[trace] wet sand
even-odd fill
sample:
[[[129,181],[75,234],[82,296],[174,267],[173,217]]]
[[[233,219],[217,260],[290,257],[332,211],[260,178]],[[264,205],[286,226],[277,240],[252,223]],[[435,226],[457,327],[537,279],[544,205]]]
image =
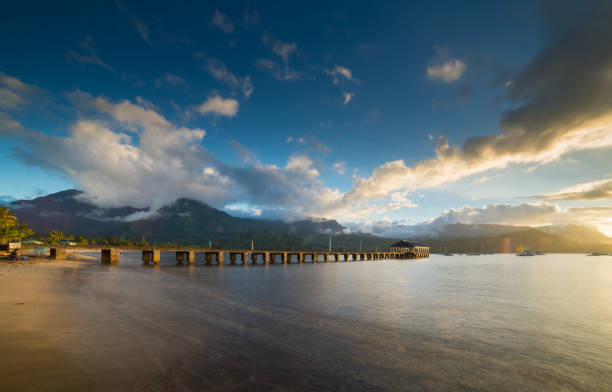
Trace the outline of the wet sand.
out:
[[[122,328],[116,322],[112,308],[93,309],[90,313],[83,307],[89,299],[76,296],[75,287],[86,283],[80,276],[80,269],[91,266],[84,262],[67,260],[63,261],[48,261],[0,262],[0,351],[4,359],[0,371],[0,391],[67,391],[112,390],[176,390],[170,386],[164,387],[164,379],[155,376],[163,374],[156,354],[150,351],[150,344],[145,344],[139,339],[140,331],[130,328]]]
[[[32,390],[30,391],[91,389],[92,383],[86,372],[81,368],[68,360],[68,348],[72,339],[70,334],[78,328],[79,313],[70,294],[62,288],[63,275],[71,273],[81,263],[73,262],[57,262],[49,263],[27,262],[0,262],[0,340],[0,350],[4,359],[0,371],[1,389],[8,391]]]

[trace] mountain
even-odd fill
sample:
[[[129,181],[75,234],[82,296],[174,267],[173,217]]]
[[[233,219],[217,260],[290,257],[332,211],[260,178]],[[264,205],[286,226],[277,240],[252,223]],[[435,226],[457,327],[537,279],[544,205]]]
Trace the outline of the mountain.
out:
[[[517,226],[494,224],[472,224],[454,223],[445,225],[440,229],[436,230],[437,237],[448,238],[462,238],[485,237],[495,236],[515,232],[523,231],[532,229],[528,226]]]
[[[88,201],[82,191],[74,190],[67,190],[29,200],[19,200],[11,202],[8,206],[12,212],[20,221],[29,224],[38,235],[45,235],[54,230],[59,230],[68,233],[76,233],[88,236],[102,236],[111,235],[125,217],[138,212],[143,212],[149,210],[130,207],[110,208],[100,208]]]
[[[437,237],[446,238],[472,238],[493,237],[512,233],[530,231],[535,228],[526,226],[517,226],[493,224],[468,224],[456,223],[454,224],[447,224],[441,229],[436,231]],[[551,225],[547,226],[534,227],[544,233],[554,234],[573,241],[585,243],[612,243],[612,238],[608,237],[594,228],[576,225]]]
[[[396,240],[365,234],[343,234],[346,229],[335,220],[309,219],[287,223],[279,220],[256,219],[235,217],[195,200],[181,199],[156,211],[152,212],[147,208],[121,207],[117,208],[101,208],[89,201],[83,192],[76,190],[68,190],[30,200],[20,200],[10,203],[9,207],[18,220],[31,226],[37,235],[43,237],[53,230],[57,230],[70,234],[99,238],[111,237],[138,240],[144,237],[148,242],[165,243],[175,243],[185,245],[208,245],[211,241],[227,248],[248,248],[253,239],[259,248],[292,249],[306,249],[323,250],[329,248],[329,238],[332,234],[335,249],[359,249],[360,242],[363,250],[385,249]]]
[[[559,235],[559,236],[579,242],[596,243],[607,243],[612,244],[612,238],[608,237],[596,229],[577,225],[562,225],[558,226],[549,226],[539,229],[545,232]]]
[[[612,242],[600,242],[596,240],[584,241],[578,241],[556,234],[548,233],[538,229],[530,228],[523,230],[492,236],[461,238],[429,238],[421,240],[425,245],[430,246],[432,253],[447,251],[453,253],[469,253],[482,251],[496,253],[517,253],[523,250],[540,251],[547,253],[589,253],[595,251],[606,253],[612,253]]]
[[[346,229],[335,220],[307,219],[293,222],[235,217],[195,200],[181,199],[156,211],[135,207],[102,208],[92,203],[82,191],[68,190],[30,200],[17,200],[9,204],[12,213],[22,222],[29,224],[39,237],[44,237],[52,230],[58,230],[68,234],[81,235],[89,237],[140,240],[144,238],[149,242],[186,245],[207,245],[211,242],[227,248],[249,248],[252,240],[261,249],[299,249],[328,250],[331,234],[334,250],[365,250],[387,249],[396,239],[360,233],[346,233]],[[612,239],[593,229],[576,225],[533,227],[486,224],[448,224],[438,231],[439,237],[409,238],[430,246],[433,253],[445,250],[452,252],[478,252],[482,249],[489,252],[515,252],[527,249],[548,252],[612,252]]]

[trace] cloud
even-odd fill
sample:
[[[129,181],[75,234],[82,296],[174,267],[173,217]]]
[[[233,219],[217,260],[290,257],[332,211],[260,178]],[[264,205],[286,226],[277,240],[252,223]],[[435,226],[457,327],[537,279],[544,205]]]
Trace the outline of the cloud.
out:
[[[291,155],[287,162],[286,169],[290,171],[294,171],[300,173],[305,174],[307,178],[314,178],[319,176],[319,172],[315,169],[311,168],[313,161],[306,155]]]
[[[361,222],[350,222],[343,224],[355,232],[370,233],[380,236],[392,238],[406,238],[406,233],[414,230],[414,226],[409,225],[410,219],[393,220],[386,216],[379,219],[369,220],[365,220]]]
[[[150,37],[149,30],[148,26],[142,22],[142,21],[135,17],[135,15],[129,11],[123,3],[119,2],[117,5],[120,11],[121,11],[128,17],[143,40],[149,44],[152,44]]]
[[[248,204],[249,203],[236,203],[232,204],[229,204],[223,207],[224,209],[233,213],[243,214],[251,216],[260,217],[262,214],[262,209]]]
[[[5,109],[16,109],[24,105],[26,102],[25,96],[33,92],[35,88],[27,85],[20,80],[0,72],[0,108]]]
[[[489,178],[485,176],[481,176],[483,177],[479,177],[472,180],[472,184],[480,184],[489,181]]]
[[[580,28],[575,29],[548,45],[522,70],[516,74],[508,91],[509,97],[514,104],[514,108],[506,110],[500,118],[501,132],[469,138],[461,146],[450,145],[446,137],[441,136],[436,140],[435,157],[408,165],[402,160],[390,161],[376,168],[368,178],[357,178],[349,191],[344,194],[337,207],[339,212],[358,209],[364,205],[384,199],[391,193],[400,190],[415,191],[442,186],[460,179],[492,169],[500,169],[517,164],[544,164],[552,162],[573,151],[604,148],[612,146],[612,80],[609,73],[612,68],[612,51],[609,44],[612,40],[612,24],[608,23],[611,16],[609,10]]]
[[[285,167],[257,162],[240,166],[224,163],[202,145],[206,134],[203,129],[178,126],[169,121],[154,108],[127,100],[113,102],[103,97],[95,97],[78,90],[67,95],[79,114],[65,136],[51,136],[38,131],[25,129],[16,121],[4,114],[0,114],[0,137],[17,137],[21,144],[11,150],[11,156],[26,164],[62,173],[73,179],[79,188],[84,190],[96,204],[103,206],[132,205],[138,207],[150,206],[153,211],[181,197],[202,201],[217,208],[238,203],[246,203],[261,209],[263,215],[281,217],[287,219],[315,216],[327,205],[336,201],[340,196],[339,191],[323,186],[318,178],[319,174],[310,158],[303,154],[290,156]]]
[[[346,171],[346,164],[344,161],[340,160],[337,161],[333,163],[333,167],[339,175],[344,175]]]
[[[254,157],[250,150],[235,140],[229,140],[228,142],[238,155],[239,155],[240,161],[245,162],[250,162],[254,160]]]
[[[206,60],[205,70],[208,72],[217,80],[233,88],[240,89],[246,98],[250,97],[254,90],[250,77],[250,76],[241,77],[237,76],[228,70],[224,63],[220,60],[215,58],[210,58]]]
[[[178,76],[174,74],[169,73],[165,75],[166,82],[172,85],[175,85],[186,84],[185,80]]]
[[[246,10],[244,13],[242,21],[242,27],[248,30],[252,27],[259,27],[261,26],[259,18],[259,14],[257,10]]]
[[[446,224],[460,223],[467,224],[497,224],[519,226],[538,226],[574,224],[600,228],[610,225],[612,214],[612,207],[592,207],[562,208],[553,204],[544,203],[532,204],[527,203],[519,205],[493,204],[478,208],[478,207],[465,206],[459,209],[452,209],[445,211],[437,218],[427,223],[422,224],[419,230],[431,233],[440,232]]]
[[[344,96],[344,105],[346,105],[350,102],[354,95],[354,93],[348,92],[343,94]]]
[[[0,108],[7,109],[15,109],[23,104],[23,101],[21,97],[10,90],[6,88],[2,87],[0,90]]]
[[[86,64],[88,63],[97,65],[108,70],[112,70],[112,67],[105,62],[99,57],[94,49],[95,41],[88,34],[84,39],[79,41],[78,43],[81,48],[85,50],[86,53],[77,53],[70,49],[66,57],[69,62],[74,61]]]
[[[492,204],[481,207],[465,206],[458,209],[451,209],[443,211],[437,218],[411,225],[408,220],[393,221],[386,217],[375,220],[365,220],[360,223],[349,223],[348,226],[355,230],[385,236],[401,238],[409,238],[444,235],[446,231],[446,225],[457,224],[475,225],[490,224],[537,227],[541,226],[574,224],[596,228],[600,230],[609,230],[612,225],[612,207],[590,207],[562,208],[556,205],[547,203],[531,204],[526,203],[518,205],[500,204]]]
[[[347,68],[342,66],[336,65],[333,69],[329,70],[325,70],[325,73],[333,77],[333,84],[336,85],[344,81],[359,83],[358,79],[354,78],[352,72]],[[353,92],[343,92],[344,101],[343,99],[344,105],[347,105],[351,101],[354,96]]]
[[[230,98],[225,99],[219,96],[210,97],[198,107],[198,111],[203,114],[213,114],[218,116],[222,116],[233,117],[237,114],[239,106],[238,101]]]
[[[580,200],[593,200],[612,199],[612,179],[602,180],[579,184],[563,189],[556,193],[544,195],[531,196],[535,198],[552,201],[569,200],[575,201]]]
[[[227,16],[227,15],[221,12],[217,9],[215,9],[210,25],[218,28],[226,34],[231,34],[234,30],[234,26]]]
[[[0,72],[0,109],[9,110],[17,110],[25,108],[41,101],[45,102],[48,101],[48,93],[44,90],[38,87],[25,83],[19,79]]]
[[[359,83],[359,80],[353,77],[352,72],[347,68],[342,66],[336,65],[333,69],[329,70],[325,70],[325,73],[333,77],[333,84],[335,85],[339,83],[340,81],[339,77],[343,77],[345,80]]]
[[[0,206],[4,205],[8,205],[12,202],[17,200],[17,199],[11,196],[7,195],[0,195]]]
[[[443,136],[437,137],[433,157],[408,164],[400,159],[386,162],[364,177],[356,175],[353,185],[346,193],[323,185],[312,162],[300,156],[291,156],[286,166],[266,165],[259,162],[244,166],[226,165],[204,147],[204,130],[177,126],[166,119],[157,109],[128,101],[113,102],[101,97],[96,98],[82,93],[72,102],[84,113],[83,105],[96,112],[93,118],[80,115],[65,137],[48,136],[39,132],[24,129],[12,119],[2,116],[0,132],[20,137],[23,147],[12,149],[12,155],[29,164],[57,170],[75,179],[77,184],[107,202],[130,204],[134,201],[145,205],[158,204],[179,197],[190,197],[217,206],[243,202],[290,216],[341,217],[345,220],[378,219],[380,214],[411,206],[409,196],[422,190],[446,185],[457,180],[492,170],[519,164],[539,165],[550,163],[573,151],[612,147],[612,79],[609,74],[612,67],[612,27],[610,9],[599,12],[598,17],[549,43],[520,71],[513,75],[512,82],[506,89],[510,108],[501,114],[499,131],[468,139],[454,146]],[[601,215],[609,219],[608,209],[560,209],[541,216],[540,222],[553,221],[555,216],[600,221]],[[226,84],[240,89],[243,80],[228,72],[224,65],[215,63],[208,71]],[[532,210],[533,217],[550,204]],[[489,215],[501,208],[486,208]],[[466,210],[464,215],[485,213]]]
[[[262,38],[262,43],[283,60],[280,64],[272,60],[262,58],[255,61],[254,66],[261,71],[267,71],[275,79],[279,81],[287,81],[298,80],[305,76],[303,73],[296,71],[290,67],[290,56],[298,52],[297,45],[295,42],[289,43],[281,41],[267,31],[264,31]]]
[[[291,81],[300,79],[302,76],[302,74],[291,69],[288,65],[284,64],[279,64],[271,60],[265,59],[258,59],[254,64],[257,69],[261,71],[266,71],[270,73],[275,80],[282,81]]]
[[[186,81],[182,78],[177,75],[170,73],[166,74],[163,78],[156,78],[154,85],[158,88],[161,87],[164,82],[170,85],[175,87],[181,85],[188,85]]]
[[[462,75],[466,69],[466,65],[462,60],[458,59],[450,60],[443,63],[434,65],[427,67],[427,75],[430,80],[435,80],[442,81],[448,83],[455,81],[461,78]]]
[[[279,56],[285,64],[289,63],[289,58],[291,54],[296,53],[297,49],[297,44],[294,42],[290,43],[284,42],[278,39],[269,32],[265,31],[262,37],[262,41],[265,46],[272,50],[272,52]]]

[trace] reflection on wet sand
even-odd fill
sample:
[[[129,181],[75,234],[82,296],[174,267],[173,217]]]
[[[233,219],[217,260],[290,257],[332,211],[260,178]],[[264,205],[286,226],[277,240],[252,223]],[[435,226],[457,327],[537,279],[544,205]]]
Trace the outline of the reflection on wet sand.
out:
[[[462,260],[462,266],[435,257],[429,262],[341,264],[239,268],[176,267],[171,261],[157,268],[136,263],[114,266],[72,261],[0,265],[0,319],[0,351],[9,353],[7,364],[0,367],[1,385],[9,390],[335,390],[548,390],[562,387],[568,390],[600,390],[611,382],[612,311],[606,306],[612,299],[612,290],[596,277],[612,269],[600,263],[585,271],[583,263],[559,256],[555,272],[519,261],[515,265],[501,255]],[[591,282],[588,288],[579,290],[560,286],[570,272],[574,279]],[[594,289],[602,300],[593,302]],[[573,295],[569,309],[565,299]]]

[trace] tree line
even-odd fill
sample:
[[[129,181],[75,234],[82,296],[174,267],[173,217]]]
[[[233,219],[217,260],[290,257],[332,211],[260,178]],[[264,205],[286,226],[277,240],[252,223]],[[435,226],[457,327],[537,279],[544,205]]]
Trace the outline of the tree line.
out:
[[[6,207],[0,207],[0,243],[4,243],[17,241],[19,242],[33,235],[34,231],[25,223],[19,223],[18,218],[10,214],[10,210]]]
[[[137,247],[156,246],[166,247],[179,246],[174,242],[151,243],[143,236],[139,239],[109,236],[111,237],[93,237],[75,234],[66,234],[57,230],[53,230],[45,237],[39,237],[39,241],[49,244],[58,244],[61,242],[73,242],[78,245],[84,246],[89,245],[111,245]],[[17,217],[11,215],[9,208],[5,207],[0,207],[0,244],[4,244],[10,242],[21,242],[32,237],[35,233],[27,224],[19,222]],[[215,242],[208,241],[208,246],[214,248],[221,245]]]

